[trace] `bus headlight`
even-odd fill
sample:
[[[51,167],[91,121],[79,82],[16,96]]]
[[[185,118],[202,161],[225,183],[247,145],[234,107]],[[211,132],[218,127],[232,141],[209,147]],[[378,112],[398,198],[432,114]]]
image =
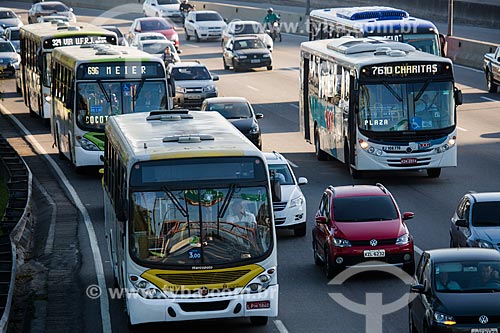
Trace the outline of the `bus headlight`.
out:
[[[80,145],[84,150],[93,151],[100,151],[99,147],[91,141],[85,138],[77,138],[78,141]]]
[[[256,293],[265,291],[269,286],[272,280],[273,276],[272,276],[275,272],[276,271],[273,267],[273,269],[269,269],[265,272],[262,273],[250,281],[247,285],[243,290],[243,293]]]
[[[130,275],[129,280],[140,296],[147,299],[163,299],[167,298],[165,294],[158,288],[152,284],[148,281],[141,278],[135,275]]]
[[[456,137],[454,136],[448,140],[448,142],[441,146],[435,149],[436,153],[443,153],[448,150],[454,146],[455,146],[456,142]]]

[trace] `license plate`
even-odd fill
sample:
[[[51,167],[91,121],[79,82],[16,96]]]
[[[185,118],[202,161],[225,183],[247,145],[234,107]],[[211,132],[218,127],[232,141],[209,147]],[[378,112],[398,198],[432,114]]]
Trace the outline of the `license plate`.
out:
[[[408,165],[417,164],[417,158],[401,158],[401,164]]]
[[[247,310],[258,309],[270,308],[270,301],[254,301],[252,302],[247,302],[246,307]]]
[[[379,250],[365,250],[364,252],[364,256],[365,258],[378,257],[385,257],[385,250],[383,249]]]
[[[471,329],[471,333],[498,333],[498,329],[496,328],[473,328],[475,329]]]
[[[260,63],[260,59],[251,59],[251,63]]]
[[[201,95],[187,95],[186,99],[187,98],[190,99],[201,99]]]

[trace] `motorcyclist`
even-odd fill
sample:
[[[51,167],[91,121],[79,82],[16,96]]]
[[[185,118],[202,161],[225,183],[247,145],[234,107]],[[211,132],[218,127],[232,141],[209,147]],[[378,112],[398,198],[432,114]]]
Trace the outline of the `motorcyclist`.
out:
[[[274,12],[273,8],[268,8],[267,13],[268,13],[265,17],[263,21],[264,27],[272,31],[274,22],[278,21],[279,23],[280,19],[280,16]]]
[[[194,10],[195,6],[187,1],[189,0],[182,0],[180,6],[179,5],[179,10],[183,13],[188,13],[190,11]]]

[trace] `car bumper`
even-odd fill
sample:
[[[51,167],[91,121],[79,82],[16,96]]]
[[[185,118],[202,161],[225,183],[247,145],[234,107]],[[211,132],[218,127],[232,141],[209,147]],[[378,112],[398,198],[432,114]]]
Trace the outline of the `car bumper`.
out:
[[[478,329],[477,333],[478,332],[483,332],[482,329],[492,329],[496,328],[498,333],[500,330],[500,324],[492,324],[488,325],[472,324],[467,325],[465,324],[456,324],[452,326],[445,325],[434,323],[431,326],[430,332],[449,333],[471,333],[473,329]],[[486,332],[488,331],[483,331]]]
[[[296,206],[291,208],[288,207],[289,203],[287,201],[285,208],[281,210],[274,209],[274,214],[275,224],[277,228],[284,228],[293,227],[299,224],[306,222],[306,205],[304,204],[300,206]]]
[[[377,246],[373,247],[369,246],[336,247],[335,246],[332,252],[332,262],[341,267],[349,267],[360,264],[367,263],[371,261],[376,261],[381,262],[381,265],[393,265],[401,267],[404,264],[408,264],[414,262],[414,255],[413,242],[405,245],[399,245]],[[365,257],[365,251],[369,251],[372,250],[384,250],[386,254],[382,257]]]
[[[16,71],[15,67],[13,65],[1,64],[0,65],[0,76],[14,76]]]
[[[217,92],[194,94],[179,93],[177,92],[175,96],[174,103],[176,105],[183,107],[201,107],[201,105],[206,98],[215,97],[217,97]]]
[[[247,59],[241,60],[235,59],[235,65],[239,68],[255,68],[271,66],[272,64],[272,60],[270,59],[265,60],[261,59],[260,58],[260,62],[256,63],[252,63],[251,60],[252,59]]]
[[[211,39],[220,40],[222,37],[222,32],[216,32],[198,31],[198,35],[200,39],[202,39],[206,40]]]

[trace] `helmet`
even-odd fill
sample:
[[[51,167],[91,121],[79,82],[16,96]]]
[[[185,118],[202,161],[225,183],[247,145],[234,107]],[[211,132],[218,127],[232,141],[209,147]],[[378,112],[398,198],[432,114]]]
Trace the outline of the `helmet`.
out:
[[[270,14],[274,12],[272,11],[274,11],[272,7],[268,8],[267,12]]]

